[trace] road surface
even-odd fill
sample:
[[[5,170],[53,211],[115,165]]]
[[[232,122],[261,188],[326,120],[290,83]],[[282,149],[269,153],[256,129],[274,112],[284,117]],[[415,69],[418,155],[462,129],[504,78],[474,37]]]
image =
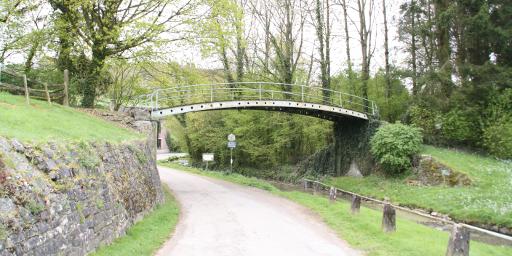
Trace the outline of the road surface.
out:
[[[164,167],[159,167],[162,182],[169,185],[181,205],[181,215],[175,234],[159,251],[156,255],[189,256],[266,256],[272,255],[281,256],[327,256],[360,255],[357,251],[352,249],[321,222],[319,218],[306,209],[294,203],[261,190],[237,185],[230,183]]]

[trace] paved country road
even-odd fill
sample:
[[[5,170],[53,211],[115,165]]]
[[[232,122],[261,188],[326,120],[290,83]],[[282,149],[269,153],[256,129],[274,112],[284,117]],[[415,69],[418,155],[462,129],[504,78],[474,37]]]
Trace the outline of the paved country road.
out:
[[[284,256],[317,256],[330,255],[334,256],[359,255],[357,251],[352,249],[323,224],[319,218],[306,209],[292,202],[258,189],[238,185],[193,174],[168,168],[159,167],[162,182],[169,185],[181,205],[181,216],[175,234],[159,251],[156,255],[187,256],[263,256],[269,255]]]

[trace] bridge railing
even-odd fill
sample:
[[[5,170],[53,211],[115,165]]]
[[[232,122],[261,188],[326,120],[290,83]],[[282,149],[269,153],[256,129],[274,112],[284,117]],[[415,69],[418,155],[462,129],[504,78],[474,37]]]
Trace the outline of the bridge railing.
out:
[[[371,115],[375,115],[379,112],[374,102],[356,95],[352,95],[344,92],[321,88],[321,87],[265,82],[241,82],[238,83],[202,84],[190,85],[182,85],[169,88],[159,89],[148,95],[144,95],[139,98],[137,105],[143,107],[149,108],[153,110],[201,103],[244,100],[281,100],[310,103],[321,104],[343,108]]]

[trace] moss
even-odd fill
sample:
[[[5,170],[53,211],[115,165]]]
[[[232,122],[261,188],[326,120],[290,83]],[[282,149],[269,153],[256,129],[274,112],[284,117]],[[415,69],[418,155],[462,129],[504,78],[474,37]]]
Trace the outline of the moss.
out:
[[[105,201],[99,198],[97,199],[96,200],[96,205],[98,209],[104,209],[105,205],[104,202]]]
[[[36,215],[40,213],[44,210],[44,205],[35,201],[34,199],[29,199],[26,205],[26,206],[33,215]]]
[[[8,231],[4,225],[5,224],[0,223],[0,240],[5,240],[8,236],[9,235]]]
[[[76,209],[79,215],[80,219],[80,223],[83,224],[85,221],[85,217],[83,213],[83,209],[84,209],[83,205],[81,203],[77,203],[76,205]]]

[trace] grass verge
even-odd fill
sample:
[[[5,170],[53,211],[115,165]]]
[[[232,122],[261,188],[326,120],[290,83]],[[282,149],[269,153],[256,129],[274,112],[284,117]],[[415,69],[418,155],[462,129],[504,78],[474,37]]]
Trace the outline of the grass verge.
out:
[[[365,251],[368,255],[391,256],[399,255],[406,256],[445,255],[449,233],[427,227],[405,219],[397,218],[397,233],[386,234],[381,231],[381,212],[368,208],[362,207],[359,215],[350,214],[350,204],[344,200],[333,204],[325,197],[311,195],[306,193],[296,191],[292,192],[281,191],[267,182],[259,179],[246,177],[238,174],[226,174],[219,172],[207,172],[192,168],[170,163],[160,163],[161,165],[231,182],[267,190],[273,194],[287,198],[308,208],[319,215],[325,222],[353,247]],[[472,241],[470,255],[474,256],[485,255],[512,255],[512,248],[503,246],[494,246]]]
[[[343,177],[330,178],[324,182],[334,186],[365,195],[382,199],[387,196],[395,203],[412,207],[416,207],[443,213],[455,219],[469,223],[479,223],[512,227],[512,162],[501,161],[473,154],[452,150],[425,146],[422,153],[430,155],[445,165],[457,171],[465,173],[473,180],[472,186],[462,187],[430,186],[412,186],[405,183],[406,177],[398,178],[387,178],[377,175],[371,175],[363,178]]]
[[[137,133],[79,111],[56,104],[49,105],[47,102],[31,99],[29,106],[25,102],[25,98],[21,96],[15,96],[4,92],[0,92],[0,136],[19,139],[25,141],[45,142],[53,140],[59,141],[65,140],[106,141],[122,141],[140,138],[142,137]]]
[[[145,218],[129,228],[126,235],[117,239],[110,245],[100,247],[97,251],[91,254],[93,256],[117,256],[135,255],[139,256],[152,255],[167,241],[174,230],[179,218],[179,206],[177,202],[166,185],[163,184],[165,202],[157,207],[154,211],[148,214]]]

